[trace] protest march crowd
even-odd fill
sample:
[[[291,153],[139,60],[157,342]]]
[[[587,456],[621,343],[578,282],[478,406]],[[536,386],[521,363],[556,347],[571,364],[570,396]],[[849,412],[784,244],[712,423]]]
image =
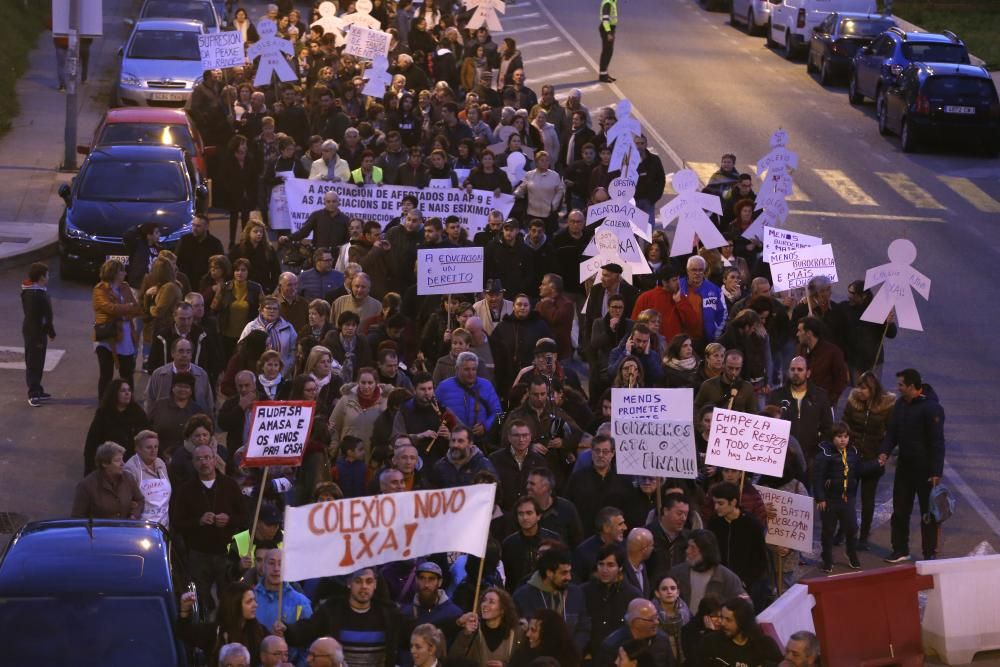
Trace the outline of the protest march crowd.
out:
[[[140,227],[127,265],[112,258],[103,265],[92,295],[99,404],[86,436],[72,516],[156,520],[171,533],[176,580],[195,584],[180,597],[177,630],[198,665],[519,666],[531,665],[819,665],[819,643],[811,632],[796,633],[783,649],[759,628],[755,616],[816,564],[823,572],[861,568],[857,551],[869,548],[877,488],[888,458],[896,455],[890,563],[909,560],[909,524],[915,496],[919,499],[923,557],[936,557],[938,532],[927,505],[944,467],[943,409],[917,369],[882,374],[885,341],[897,335],[892,315],[883,325],[860,319],[873,296],[859,279],[848,284],[846,301],[834,302],[829,278],[813,277],[805,289],[775,294],[760,240],[740,237],[755,217],[752,179],[726,154],[705,191],[720,197],[722,213],[712,218],[727,245],[709,250],[697,242],[676,257],[658,226],[641,246],[648,274],[609,261],[582,283],[580,265],[594,233],[587,208],[611,198],[614,108],[587,109],[578,90],[559,102],[551,85],[529,88],[515,39],[494,42],[487,27],[466,28],[477,6],[497,4],[356,0],[337,19],[367,12],[390,37],[385,95],[362,93],[372,72],[344,53],[342,35],[309,26],[289,2],[268,7],[278,38],[293,42],[296,81],[255,87],[253,65],[206,73],[188,108],[207,145],[226,147],[210,164],[216,206],[230,214],[228,247],[212,235],[203,214],[173,251],[163,248],[155,224]],[[282,569],[286,507],[482,484],[497,486],[483,556],[438,552],[354,569],[351,574],[286,582]],[[652,396],[662,389],[689,390],[691,474],[620,473],[612,425],[613,391]],[[509,210],[491,209],[477,230],[460,216],[434,217],[409,193],[386,224],[340,210],[340,194],[345,187],[435,186],[515,196]],[[767,475],[706,463],[719,409],[788,423],[777,470]],[[258,401],[306,401],[314,406],[298,465],[244,466]],[[467,294],[424,295],[416,269],[420,250],[483,247],[482,285]],[[41,366],[33,363],[55,333],[45,265],[35,264],[22,287],[30,404],[44,407]],[[781,524],[774,491],[812,497],[821,530],[821,559],[768,541],[769,524]],[[637,135],[634,204],[649,221],[665,187],[664,166]],[[304,223],[292,228],[271,203],[287,178],[329,184]],[[236,7],[232,25],[252,45],[259,32]]]

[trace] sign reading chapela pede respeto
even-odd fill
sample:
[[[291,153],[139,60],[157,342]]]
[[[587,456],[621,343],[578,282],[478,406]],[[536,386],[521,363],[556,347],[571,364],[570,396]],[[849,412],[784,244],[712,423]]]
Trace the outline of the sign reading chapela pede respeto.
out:
[[[782,477],[791,426],[789,421],[718,408],[714,408],[713,412],[705,464],[778,477]]]
[[[202,70],[222,69],[244,65],[246,61],[241,31],[224,31],[219,33],[199,34],[198,39]]]
[[[426,295],[481,292],[483,288],[484,252],[482,247],[463,247],[440,249],[422,249],[417,251],[417,295]]]
[[[612,406],[611,421],[616,450],[616,468],[619,473],[659,477],[697,478],[698,468],[692,420],[693,408],[693,389],[613,388],[612,393]]]
[[[762,486],[754,486],[760,494],[765,506],[770,503],[774,506],[776,513],[774,517],[768,517],[765,539],[766,543],[810,554],[813,549],[814,500],[811,496],[797,494]]]
[[[831,244],[813,246],[804,247],[793,251],[782,253],[781,261],[773,260],[770,264],[775,291],[780,292],[798,288],[806,287],[811,279],[817,276],[824,276],[834,283],[838,282],[837,268]]]
[[[489,213],[493,207],[493,192],[478,190],[467,191],[459,188],[418,188],[402,186],[375,185],[359,186],[353,184],[291,178],[285,180],[284,186],[291,220],[283,225],[272,220],[272,227],[296,231],[303,226],[310,214],[323,207],[323,195],[330,190],[338,193],[340,210],[349,217],[355,215],[366,221],[374,220],[384,227],[399,214],[401,201],[404,195],[412,194],[417,197],[420,209],[426,217],[439,217],[443,219],[450,215],[457,215],[468,228],[470,235],[484,227]]]
[[[257,467],[275,465],[300,465],[303,455],[305,446],[312,424],[315,407],[314,401],[264,401],[254,403],[251,409],[252,423],[247,441],[247,450],[243,462],[245,467]]]
[[[479,484],[454,488],[405,492],[353,498],[285,508],[283,580],[294,581],[347,574],[361,568],[443,552],[458,552],[484,557],[495,498],[496,484]]]

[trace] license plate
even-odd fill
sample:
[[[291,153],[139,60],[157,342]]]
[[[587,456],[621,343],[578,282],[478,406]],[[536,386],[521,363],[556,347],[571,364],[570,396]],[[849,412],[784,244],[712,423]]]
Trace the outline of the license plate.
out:
[[[971,115],[976,113],[976,107],[964,106],[945,106],[944,109],[945,113],[958,114],[962,114]]]
[[[150,93],[150,99],[156,101],[182,101],[185,97],[179,93],[157,92]]]
[[[119,262],[126,266],[129,264],[129,255],[106,255],[106,261],[114,260]]]

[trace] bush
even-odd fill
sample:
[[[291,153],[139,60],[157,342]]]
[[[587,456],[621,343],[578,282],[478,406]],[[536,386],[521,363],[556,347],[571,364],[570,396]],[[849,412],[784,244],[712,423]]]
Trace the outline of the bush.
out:
[[[3,44],[3,56],[0,60],[0,135],[10,129],[12,121],[19,113],[19,106],[15,92],[16,82],[27,69],[30,53],[36,44],[40,33],[45,29],[51,3],[41,0],[0,0],[0,44]]]
[[[984,60],[988,69],[1000,69],[1000,5],[994,0],[962,0],[955,2],[944,0],[894,0],[893,5],[893,13],[931,32],[950,30],[965,42],[971,54]]]

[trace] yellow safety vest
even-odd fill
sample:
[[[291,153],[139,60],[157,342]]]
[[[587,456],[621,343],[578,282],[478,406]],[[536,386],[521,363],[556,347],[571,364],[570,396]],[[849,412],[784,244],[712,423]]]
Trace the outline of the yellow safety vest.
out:
[[[246,530],[233,536],[233,540],[236,545],[239,558],[242,558],[248,555],[252,555],[250,541],[250,530]],[[283,543],[279,543],[277,548],[282,548]]]
[[[600,7],[601,26],[604,31],[609,32],[616,26],[618,21],[617,0],[602,0]]]

